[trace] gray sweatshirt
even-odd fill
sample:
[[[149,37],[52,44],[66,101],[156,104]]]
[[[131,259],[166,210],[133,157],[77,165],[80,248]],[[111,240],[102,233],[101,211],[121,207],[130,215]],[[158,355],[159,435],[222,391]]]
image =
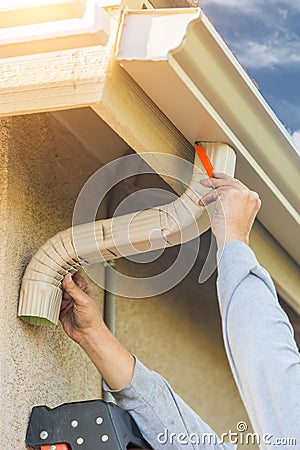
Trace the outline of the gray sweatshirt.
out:
[[[275,288],[267,271],[260,266],[252,250],[246,245],[238,241],[228,243],[218,251],[219,264],[217,285],[225,348],[236,383],[254,429],[258,436],[255,441],[263,450],[278,449],[300,449],[300,356],[294,338],[292,326],[278,302]],[[172,389],[165,379],[155,372],[148,369],[137,358],[132,383],[120,391],[111,391],[119,405],[130,412],[145,438],[155,450],[179,449],[216,450],[235,449],[237,445],[221,442],[210,428]]]

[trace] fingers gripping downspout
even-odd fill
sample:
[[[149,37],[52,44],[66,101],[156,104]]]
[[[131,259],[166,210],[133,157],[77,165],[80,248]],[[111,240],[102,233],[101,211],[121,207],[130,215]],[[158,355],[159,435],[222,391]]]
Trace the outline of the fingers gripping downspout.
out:
[[[83,262],[87,264],[102,262],[152,250],[173,246],[193,239],[207,230],[210,226],[209,211],[198,205],[198,201],[208,190],[200,185],[200,179],[204,176],[201,164],[196,155],[192,179],[187,189],[181,197],[168,204],[125,215],[73,227],[58,233],[44,244],[33,257],[27,267],[22,282],[19,303],[18,316],[30,323],[40,325],[56,325],[58,321],[62,296],[61,281],[66,273],[75,273]],[[205,145],[206,150],[216,170],[233,175],[235,163],[235,155],[232,149],[225,144],[210,144]]]

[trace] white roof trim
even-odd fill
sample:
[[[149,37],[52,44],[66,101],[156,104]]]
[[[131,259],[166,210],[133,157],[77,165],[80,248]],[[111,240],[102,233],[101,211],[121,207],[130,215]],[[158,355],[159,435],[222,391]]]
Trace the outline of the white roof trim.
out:
[[[75,0],[8,0],[10,1],[4,0],[0,0],[0,13],[9,11],[18,10],[28,9],[30,8],[47,6],[65,4],[69,4],[74,3]]]
[[[82,18],[77,18],[32,24],[22,25],[0,29],[0,46],[14,44],[57,38],[93,33],[97,36],[99,44],[104,45],[107,43],[109,36],[110,15],[98,4],[98,0],[87,0],[85,12]],[[65,3],[60,1],[52,1],[52,4]],[[27,7],[32,4],[30,2]]]

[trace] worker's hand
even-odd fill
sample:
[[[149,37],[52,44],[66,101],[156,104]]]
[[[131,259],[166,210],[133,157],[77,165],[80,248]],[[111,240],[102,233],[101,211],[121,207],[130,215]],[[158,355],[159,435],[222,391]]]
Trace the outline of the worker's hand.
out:
[[[99,307],[91,292],[89,284],[87,280],[82,273],[76,273],[74,276],[75,283],[69,274],[65,275],[62,285],[64,290],[60,318],[63,327],[68,336],[78,343],[87,354],[95,365],[108,385],[115,390],[119,390],[125,387],[131,382],[133,375],[135,363],[134,357],[131,354],[115,337],[106,326],[102,318]]]
[[[214,178],[202,180],[201,184],[206,187],[210,187],[214,188],[199,201],[199,206],[205,206],[216,200],[216,204],[211,225],[219,248],[225,243],[234,240],[240,240],[248,245],[249,241],[249,236],[255,217],[261,206],[261,202],[257,193],[249,189],[242,183],[238,180],[231,177],[225,174],[214,172]]]
[[[100,327],[104,325],[98,304],[94,298],[88,281],[81,272],[77,272],[72,279],[71,274],[67,274],[62,282],[63,292],[63,297],[60,314],[60,320],[65,331],[69,337],[79,344],[87,336],[97,331]]]

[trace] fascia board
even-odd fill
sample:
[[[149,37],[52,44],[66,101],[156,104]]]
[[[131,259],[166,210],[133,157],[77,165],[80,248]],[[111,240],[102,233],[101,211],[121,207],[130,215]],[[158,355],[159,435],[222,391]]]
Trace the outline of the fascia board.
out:
[[[287,132],[266,103],[255,86],[239,63],[199,8],[190,8],[182,10],[125,11],[116,50],[116,59],[159,107],[190,142],[197,140],[226,142],[236,150],[238,155],[237,168],[237,175],[260,193],[264,205],[259,216],[262,223],[294,259],[300,261],[300,254],[297,236],[299,229],[299,215],[297,211],[299,196],[297,187],[299,156]],[[162,41],[165,35],[171,34],[176,27],[177,36],[163,54],[156,42]],[[159,36],[157,23],[163,20],[164,27]],[[136,25],[140,31],[137,40]],[[179,36],[181,40],[178,46]]]
[[[0,61],[0,91],[1,97],[0,116],[14,115],[63,109],[79,106],[86,106],[101,99],[102,84],[101,69],[105,64],[107,55],[105,49],[90,47],[89,48],[69,50],[62,52],[56,52],[18,57],[16,62],[16,58],[6,58]]]

